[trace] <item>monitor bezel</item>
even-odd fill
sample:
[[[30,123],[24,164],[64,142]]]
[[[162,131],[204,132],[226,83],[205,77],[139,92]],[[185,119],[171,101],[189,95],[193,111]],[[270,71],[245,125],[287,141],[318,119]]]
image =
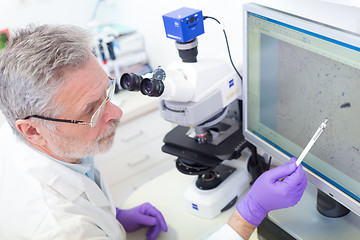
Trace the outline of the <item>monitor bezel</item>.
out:
[[[321,35],[330,37],[354,46],[360,47],[360,43],[359,39],[360,35],[341,29],[298,16],[254,3],[243,4],[243,51],[244,55],[243,63],[243,133],[246,140],[258,147],[276,159],[284,163],[289,161],[290,157],[248,130],[248,108],[247,104],[248,98],[247,90],[248,84],[248,65],[247,61],[248,57],[247,20],[248,12],[256,14],[276,20],[309,31],[317,33]],[[326,194],[340,203],[359,216],[360,216],[360,202],[353,198],[309,169],[303,166],[308,178],[308,181]]]

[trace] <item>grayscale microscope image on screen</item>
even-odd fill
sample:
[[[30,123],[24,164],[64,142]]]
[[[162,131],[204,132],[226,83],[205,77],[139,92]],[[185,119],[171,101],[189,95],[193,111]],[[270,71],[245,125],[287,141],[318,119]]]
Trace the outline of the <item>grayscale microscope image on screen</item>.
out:
[[[279,59],[278,100],[277,131],[300,146],[305,146],[311,137],[317,126],[326,117],[330,120],[329,125],[324,134],[316,145],[313,150],[313,154],[346,174],[360,182],[360,176],[359,172],[360,166],[360,154],[359,150],[360,146],[360,127],[357,127],[360,119],[359,105],[360,103],[360,93],[355,89],[360,89],[360,70],[342,63],[284,42],[279,42]],[[294,89],[290,93],[288,89]]]
[[[249,15],[249,21],[248,49],[253,53],[248,55],[248,129],[256,135],[288,155],[298,157],[322,122],[328,117],[329,121],[326,128],[304,160],[303,164],[317,174],[329,182],[359,201],[360,190],[360,68],[359,49],[348,44],[297,28],[293,28],[264,19]]]
[[[277,111],[261,111],[260,121],[293,142],[300,146],[305,146],[319,125],[325,118],[329,118],[329,124],[326,130],[313,148],[311,153],[360,182],[360,151],[360,127],[356,127],[360,119],[360,93],[355,89],[360,89],[360,70],[350,66],[299,47],[270,37],[264,36],[261,41],[268,42],[264,45],[279,47],[271,47],[269,53],[261,59],[269,64],[261,64],[261,76],[275,76],[269,72],[276,70],[278,77],[273,84],[269,79],[261,87],[260,91],[267,91],[269,82],[273,86],[277,86],[278,91],[269,91],[268,95],[260,100],[260,108],[265,109],[269,108],[268,104],[275,100],[273,107],[277,107]],[[275,69],[272,65],[277,65]]]

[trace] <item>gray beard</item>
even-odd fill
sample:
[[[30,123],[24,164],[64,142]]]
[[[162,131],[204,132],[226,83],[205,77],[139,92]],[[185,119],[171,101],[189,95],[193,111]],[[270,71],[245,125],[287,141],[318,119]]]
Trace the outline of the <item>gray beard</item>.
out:
[[[53,138],[54,141],[48,145],[48,146],[56,157],[60,160],[65,159],[69,160],[70,159],[79,159],[96,154],[97,153],[103,152],[109,149],[112,145],[114,138],[115,132],[120,122],[119,118],[115,120],[112,120],[111,124],[106,132],[96,138],[94,142],[89,142],[85,144],[73,139],[64,138],[60,136],[54,135]]]

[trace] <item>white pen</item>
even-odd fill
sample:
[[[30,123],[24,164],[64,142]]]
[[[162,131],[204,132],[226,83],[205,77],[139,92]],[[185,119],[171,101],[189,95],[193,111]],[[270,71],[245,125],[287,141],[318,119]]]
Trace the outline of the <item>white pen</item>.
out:
[[[313,136],[310,140],[305,148],[299,157],[296,162],[296,165],[299,166],[302,161],[310,150],[311,148],[325,128],[328,121],[327,117],[323,123],[321,123],[321,124]]]

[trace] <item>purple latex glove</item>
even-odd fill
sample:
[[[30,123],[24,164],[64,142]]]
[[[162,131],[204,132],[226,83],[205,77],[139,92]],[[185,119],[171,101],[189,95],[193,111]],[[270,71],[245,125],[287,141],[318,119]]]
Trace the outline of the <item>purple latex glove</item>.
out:
[[[141,205],[131,209],[124,210],[116,208],[116,219],[121,223],[124,228],[126,232],[131,232],[139,229],[143,227],[150,226],[150,228],[147,232],[147,240],[153,240],[157,237],[161,230],[167,233],[167,226],[165,222],[164,218],[160,211],[158,210],[149,203],[145,203]]]
[[[269,211],[293,206],[298,203],[302,196],[307,184],[307,180],[306,175],[301,165],[297,168],[296,163],[297,158],[291,158],[291,162],[285,164],[270,170],[262,174],[255,182],[247,194],[237,206],[237,210],[244,219],[253,225],[258,226],[266,216]]]

